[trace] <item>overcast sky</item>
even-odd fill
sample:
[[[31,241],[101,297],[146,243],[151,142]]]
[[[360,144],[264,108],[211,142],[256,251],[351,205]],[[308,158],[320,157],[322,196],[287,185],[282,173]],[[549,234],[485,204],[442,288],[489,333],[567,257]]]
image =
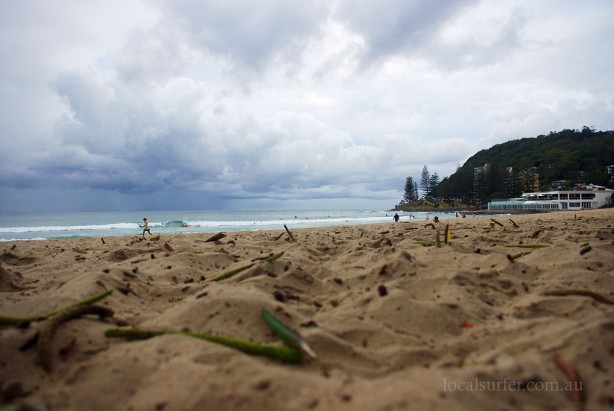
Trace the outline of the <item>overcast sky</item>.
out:
[[[589,126],[601,131],[614,129],[614,5],[613,0],[517,0],[495,1],[451,0],[142,0],[69,1],[61,0],[1,0],[0,11],[0,211],[111,210],[301,208],[390,208],[400,201],[407,175],[419,179],[424,164],[443,179],[477,151],[508,140]]]

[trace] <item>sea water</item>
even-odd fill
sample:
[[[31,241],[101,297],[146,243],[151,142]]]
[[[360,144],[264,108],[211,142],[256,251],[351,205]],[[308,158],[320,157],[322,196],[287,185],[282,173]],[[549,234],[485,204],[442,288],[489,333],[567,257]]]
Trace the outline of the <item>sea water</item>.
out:
[[[213,232],[227,232],[257,230],[283,230],[285,224],[289,229],[297,228],[368,224],[374,223],[391,222],[395,211],[374,210],[288,211],[259,211],[153,211],[131,212],[68,212],[46,213],[0,213],[0,242],[19,240],[83,237],[100,237],[141,235],[143,219],[147,217],[152,234],[202,233]],[[414,212],[412,213],[399,213],[401,221],[426,220],[426,213]],[[429,213],[431,218],[437,215],[440,219],[455,218],[455,213]]]

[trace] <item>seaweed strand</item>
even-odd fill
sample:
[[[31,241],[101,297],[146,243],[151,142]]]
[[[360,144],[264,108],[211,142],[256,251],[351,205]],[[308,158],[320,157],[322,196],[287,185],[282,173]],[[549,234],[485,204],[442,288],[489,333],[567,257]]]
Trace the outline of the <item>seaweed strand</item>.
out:
[[[42,315],[26,317],[18,317],[0,316],[0,326],[19,326],[19,325],[37,321],[41,321],[53,316],[68,309],[75,307],[90,305],[95,303],[105,298],[112,293],[112,290],[104,290],[106,291],[90,296],[89,296],[72,304],[52,311],[46,314]]]
[[[94,305],[73,305],[65,309],[56,315],[49,319],[39,333],[37,347],[40,363],[47,372],[52,372],[52,359],[51,346],[52,339],[58,327],[65,322],[88,314],[97,315],[102,318],[106,317],[110,317],[114,315],[113,311],[105,307]]]
[[[267,310],[263,308],[261,310],[261,314],[267,323],[276,333],[280,338],[290,345],[299,348],[315,359],[317,357],[314,351],[309,346],[303,338],[301,337],[294,331],[276,318]]]
[[[254,264],[255,263],[252,263],[232,270],[227,271],[221,274],[206,281],[207,282],[217,282],[231,277],[247,269],[251,268]]]
[[[301,352],[295,348],[282,346],[276,346],[257,343],[242,340],[230,337],[201,333],[166,330],[145,330],[120,328],[118,329],[110,329],[105,332],[105,336],[111,338],[123,338],[129,340],[143,340],[162,335],[179,335],[192,337],[233,348],[247,354],[263,356],[290,363],[299,363],[302,358]]]

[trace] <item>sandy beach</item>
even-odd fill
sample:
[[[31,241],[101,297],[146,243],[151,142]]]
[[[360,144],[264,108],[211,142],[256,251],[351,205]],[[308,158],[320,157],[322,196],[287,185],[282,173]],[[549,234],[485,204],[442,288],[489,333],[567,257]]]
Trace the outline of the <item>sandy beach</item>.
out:
[[[0,331],[0,409],[73,410],[477,410],[577,410],[614,409],[614,209],[584,211],[410,222],[337,227],[230,233],[210,242],[211,234],[170,235],[146,237],[119,237],[8,242],[0,244],[0,315],[5,319]],[[262,317],[262,308],[300,335],[317,356],[290,347],[287,351],[303,354],[300,363],[289,363],[263,355],[253,355],[187,333],[221,336],[266,346],[291,347]],[[175,332],[140,340],[110,337],[105,332],[116,328]],[[76,313],[75,304],[93,295],[101,300],[78,307],[95,308]]]

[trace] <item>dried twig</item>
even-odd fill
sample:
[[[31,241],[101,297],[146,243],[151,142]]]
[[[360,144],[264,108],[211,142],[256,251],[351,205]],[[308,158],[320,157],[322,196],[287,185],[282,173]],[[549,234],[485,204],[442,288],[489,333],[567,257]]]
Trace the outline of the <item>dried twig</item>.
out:
[[[562,359],[559,355],[555,355],[553,359],[554,363],[565,376],[568,381],[568,389],[566,389],[570,401],[577,411],[585,411],[585,402],[586,398],[583,383],[576,369],[572,367],[569,363]]]
[[[496,220],[491,218],[491,222],[492,221],[496,224],[503,227],[504,225]]]
[[[47,372],[52,372],[52,361],[51,346],[53,336],[58,327],[65,322],[88,314],[97,315],[102,318],[107,317],[111,317],[114,315],[113,311],[105,307],[94,305],[84,305],[80,306],[72,306],[57,314],[47,321],[41,330],[38,339],[37,347],[40,363]]]
[[[284,227],[290,238],[292,242],[295,242],[294,238],[292,234],[286,225],[284,223]]]
[[[505,247],[509,247],[528,248],[538,248],[549,247],[549,245],[548,244],[536,243],[533,243],[529,244],[506,244]]]
[[[592,247],[589,245],[588,245],[584,247],[579,251],[580,255],[583,255],[592,250]]]
[[[516,228],[520,228],[520,226],[515,222],[511,219],[508,220],[513,224],[513,226]]]
[[[225,237],[226,236],[224,233],[220,232],[212,236],[206,240],[204,241],[207,242],[212,242],[217,241]]]
[[[541,293],[541,295],[548,296],[583,296],[592,298],[596,301],[606,304],[610,305],[614,305],[614,301],[596,292],[588,290],[582,289],[563,289],[559,290],[555,290],[545,291]]]

